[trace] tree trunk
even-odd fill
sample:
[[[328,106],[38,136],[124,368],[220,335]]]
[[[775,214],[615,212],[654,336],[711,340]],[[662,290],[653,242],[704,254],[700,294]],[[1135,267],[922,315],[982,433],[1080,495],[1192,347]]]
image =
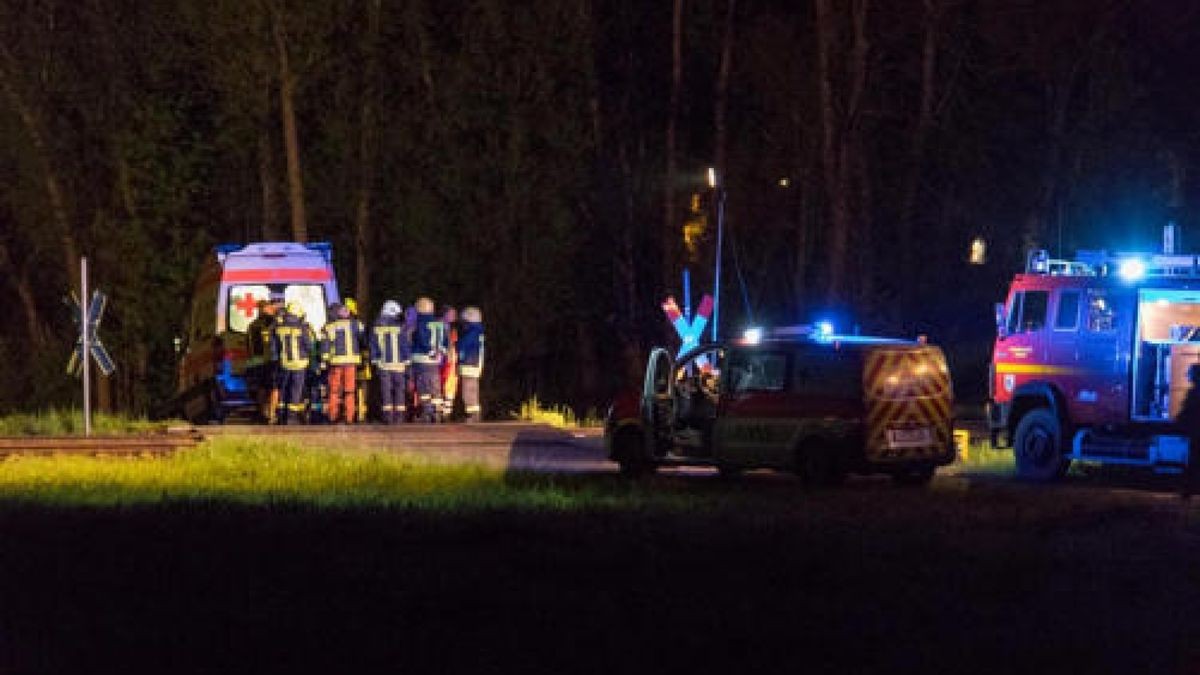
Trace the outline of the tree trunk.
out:
[[[264,128],[261,132],[258,145],[259,153],[258,169],[261,194],[261,228],[260,232],[262,241],[276,241],[279,237],[275,168],[268,129]]]
[[[6,245],[0,241],[0,277],[9,279],[15,288],[18,300],[24,314],[27,333],[31,346],[41,345],[45,337],[45,328],[39,312],[32,286],[29,280],[27,265],[18,269],[13,262]]]
[[[827,299],[835,304],[844,297],[845,273],[850,218],[848,213],[849,205],[842,180],[840,144],[841,138],[839,119],[835,106],[832,79],[832,51],[837,40],[836,18],[830,11],[829,0],[814,0],[817,61],[817,88],[821,135],[821,164],[828,217],[828,235],[826,243],[827,271]]]
[[[674,281],[677,244],[679,237],[676,225],[677,131],[682,83],[682,21],[684,0],[673,0],[672,23],[672,61],[671,80],[665,144],[666,164],[665,181],[663,197],[664,220],[662,234],[662,260],[664,288],[670,288]]]
[[[64,271],[73,288],[78,289],[80,285],[79,264],[79,255],[65,194],[55,169],[51,151],[46,141],[46,135],[41,121],[30,102],[22,95],[17,83],[18,62],[4,44],[0,41],[0,85],[26,131],[38,165],[52,218],[61,246],[60,252],[63,257]]]
[[[365,67],[363,97],[360,113],[359,183],[356,198],[355,233],[356,275],[356,297],[364,313],[370,305],[370,274],[368,253],[371,240],[371,203],[376,169],[377,149],[376,99],[377,93],[378,47],[381,17],[381,0],[371,0],[367,8],[368,16],[367,55]]]
[[[734,19],[736,7],[736,0],[727,0],[717,81],[715,86],[714,107],[715,164],[716,169],[723,182],[726,174],[727,164],[727,106],[729,84],[731,75],[734,39]]]
[[[916,119],[913,129],[909,154],[909,168],[906,175],[901,200],[899,228],[900,274],[919,273],[920,268],[916,265],[914,233],[915,206],[923,177],[925,151],[932,126],[937,94],[936,80],[938,49],[938,0],[924,0],[924,12],[920,90]],[[901,308],[907,317],[914,308],[914,284],[901,284]]]
[[[279,72],[280,102],[283,136],[287,165],[289,200],[291,211],[291,228],[294,241],[302,243],[307,241],[307,226],[303,184],[294,101],[295,77],[290,66],[286,41],[282,24],[283,19],[280,11],[274,11],[272,18],[272,30],[277,53]]]

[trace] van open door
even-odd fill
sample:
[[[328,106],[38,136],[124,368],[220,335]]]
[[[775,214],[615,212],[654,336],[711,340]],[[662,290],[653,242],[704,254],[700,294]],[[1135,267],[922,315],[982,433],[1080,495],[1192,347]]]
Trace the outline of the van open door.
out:
[[[649,357],[645,375],[641,404],[641,415],[654,441],[654,454],[661,457],[669,450],[671,442],[671,426],[674,415],[674,397],[672,377],[674,366],[674,360],[669,351],[661,347],[653,349]]]

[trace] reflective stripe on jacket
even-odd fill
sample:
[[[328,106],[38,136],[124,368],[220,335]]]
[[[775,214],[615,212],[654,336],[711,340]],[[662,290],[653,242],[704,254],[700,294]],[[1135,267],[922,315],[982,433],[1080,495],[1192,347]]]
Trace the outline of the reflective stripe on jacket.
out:
[[[381,370],[393,372],[402,372],[406,370],[410,359],[408,339],[404,326],[394,321],[381,319],[372,329],[372,339],[370,345],[370,359]]]
[[[338,319],[326,324],[323,330],[322,349],[322,358],[331,365],[358,365],[361,361],[361,352],[362,332],[361,323],[351,317],[349,319]]]
[[[412,362],[419,364],[439,364],[446,344],[445,325],[433,314],[418,314],[412,341]]]
[[[272,358],[280,363],[281,367],[287,370],[302,370],[308,367],[310,357],[314,345],[311,329],[298,318],[288,317],[274,328],[271,335]]]

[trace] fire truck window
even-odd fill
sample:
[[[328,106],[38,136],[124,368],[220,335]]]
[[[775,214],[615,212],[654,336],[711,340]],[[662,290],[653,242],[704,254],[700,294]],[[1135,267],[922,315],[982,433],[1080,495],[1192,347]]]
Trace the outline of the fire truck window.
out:
[[[1087,328],[1091,331],[1098,332],[1112,331],[1115,327],[1115,317],[1110,303],[1103,293],[1096,291],[1089,291]]]
[[[1031,332],[1040,330],[1045,327],[1049,293],[1045,291],[1025,291],[1023,299],[1019,332]]]
[[[1058,330],[1066,331],[1075,330],[1078,326],[1080,298],[1080,292],[1076,290],[1065,290],[1060,292],[1059,296],[1054,328]]]
[[[1008,309],[1007,328],[1006,332],[1011,335],[1019,332],[1020,318],[1021,308],[1024,292],[1018,292],[1014,294]]]

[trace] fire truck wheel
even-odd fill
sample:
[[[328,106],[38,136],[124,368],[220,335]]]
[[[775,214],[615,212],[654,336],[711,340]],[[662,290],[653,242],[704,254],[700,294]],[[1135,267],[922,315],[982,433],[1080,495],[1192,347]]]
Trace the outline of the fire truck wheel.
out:
[[[633,429],[624,429],[617,434],[613,441],[613,455],[618,464],[621,474],[628,477],[636,477],[653,473],[656,467],[645,455],[642,437],[640,433]]]
[[[1029,412],[1021,418],[1014,433],[1013,450],[1018,476],[1024,479],[1039,482],[1048,482],[1061,477],[1065,472],[1070,460],[1063,456],[1061,424],[1057,418],[1050,410],[1039,408]]]

